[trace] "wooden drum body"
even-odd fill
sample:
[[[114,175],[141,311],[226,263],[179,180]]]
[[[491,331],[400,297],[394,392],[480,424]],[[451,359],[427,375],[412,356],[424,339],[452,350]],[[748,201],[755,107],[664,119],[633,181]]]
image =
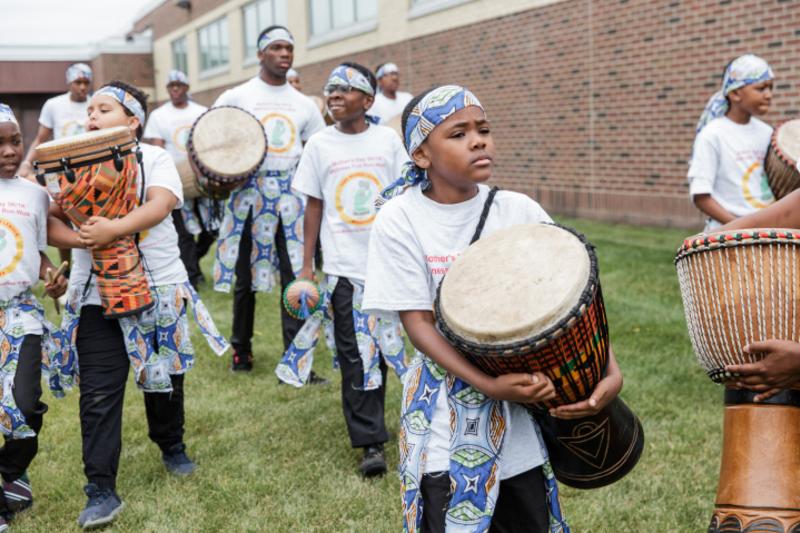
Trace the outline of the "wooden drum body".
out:
[[[501,230],[472,244],[453,264],[439,288],[434,308],[438,327],[447,340],[467,358],[489,375],[540,371],[552,379],[558,396],[550,405],[570,404],[588,398],[605,372],[608,359],[608,329],[594,250],[581,234],[555,224],[527,224]],[[622,477],[635,466],[643,448],[643,431],[637,417],[618,398],[598,415],[575,421],[555,420],[544,410],[530,407],[540,421],[558,480],[575,487],[588,488],[606,485]]]
[[[800,160],[800,119],[795,119],[786,122],[776,128],[773,134],[767,156],[764,163],[769,185],[776,199],[780,199],[800,187],[800,171],[797,167],[798,160]]]
[[[42,144],[37,147],[38,159],[35,163],[37,174],[43,178],[51,195],[73,224],[80,226],[92,216],[101,216],[109,219],[124,217],[139,204],[138,174],[139,158],[138,146],[129,129],[124,126],[82,134]],[[92,270],[96,278],[104,315],[110,319],[140,313],[154,305],[137,246],[132,236],[125,236],[115,241],[105,248],[92,250]]]

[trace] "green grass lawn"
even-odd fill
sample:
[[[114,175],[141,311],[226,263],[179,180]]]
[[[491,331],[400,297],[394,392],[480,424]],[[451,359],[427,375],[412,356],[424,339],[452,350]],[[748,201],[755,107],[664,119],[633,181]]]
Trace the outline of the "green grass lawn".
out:
[[[228,370],[230,355],[217,359],[196,334],[197,361],[186,382],[186,440],[189,452],[200,466],[195,476],[182,480],[169,477],[162,466],[158,449],[148,438],[141,394],[131,382],[126,399],[122,455],[117,490],[128,506],[109,531],[153,532],[260,531],[400,531],[399,481],[394,472],[380,480],[364,481],[356,472],[361,451],[350,449],[340,407],[339,380],[326,350],[317,354],[315,370],[334,381],[330,386],[299,389],[278,385],[273,371],[281,353],[277,294],[258,296],[254,371],[249,375],[234,375]],[[585,492],[562,487],[563,506],[574,532],[704,532],[712,510],[718,472],[722,417],[721,389],[707,379],[695,361],[686,331],[673,260],[675,250],[687,232],[605,224],[581,220],[562,220],[584,232],[598,249],[612,341],[626,380],[622,395],[643,421],[647,445],[639,464],[629,476],[609,487]],[[18,517],[12,526],[15,531],[77,531],[76,519],[84,504],[77,389],[60,401],[45,393],[44,400],[50,407],[40,441],[40,451],[30,470],[36,501],[34,508]],[[395,469],[398,457],[396,442],[401,386],[395,375],[389,378],[386,418],[392,437],[387,449],[390,468]],[[204,287],[201,293],[222,332],[230,333],[231,297]],[[210,271],[210,257],[203,264]]]

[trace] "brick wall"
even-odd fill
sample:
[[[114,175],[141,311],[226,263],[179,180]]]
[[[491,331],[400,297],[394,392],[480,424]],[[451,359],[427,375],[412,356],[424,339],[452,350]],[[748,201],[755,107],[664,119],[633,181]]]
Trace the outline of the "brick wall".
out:
[[[140,32],[148,28],[152,28],[154,40],[157,39],[179,27],[203,15],[221,4],[220,0],[191,0],[191,9],[180,8],[171,0],[165,0],[164,2],[140,19],[136,21],[132,30],[134,32]]]
[[[707,99],[718,87],[722,69],[731,58],[746,52],[758,53],[770,62],[777,76],[773,107],[766,120],[774,125],[800,113],[800,0],[569,0],[551,5],[300,68],[306,92],[318,92],[331,69],[341,60],[353,60],[372,67],[391,59],[401,67],[404,89],[416,93],[434,84],[453,82],[469,86],[482,101],[493,124],[499,154],[495,182],[504,187],[529,193],[552,213],[644,224],[699,227],[701,218],[688,199],[685,175],[696,122]],[[222,89],[194,95],[200,102],[210,103]]]

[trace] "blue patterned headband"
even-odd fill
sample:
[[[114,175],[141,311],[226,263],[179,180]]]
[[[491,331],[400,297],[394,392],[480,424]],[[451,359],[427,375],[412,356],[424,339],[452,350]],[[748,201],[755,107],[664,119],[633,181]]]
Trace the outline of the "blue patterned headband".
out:
[[[292,35],[284,28],[280,27],[272,30],[262,36],[261,37],[258,42],[258,51],[264,51],[268,46],[277,41],[285,41],[293,45],[294,41]]]
[[[413,108],[409,114],[404,130],[404,143],[409,154],[413,154],[422,144],[436,127],[456,112],[470,106],[475,106],[483,108],[476,96],[466,88],[455,85],[446,85],[435,88],[424,96]],[[405,164],[401,175],[397,180],[382,191],[376,205],[380,206],[384,202],[401,193],[410,186],[421,185],[425,190],[429,185],[425,171],[411,161]]]
[[[9,122],[14,124],[19,125],[17,120],[11,108],[7,104],[0,103],[0,123],[4,123]]]
[[[144,127],[145,121],[145,112],[138,100],[132,95],[126,91],[118,87],[110,86],[104,86],[95,93],[94,96],[103,95],[107,95],[112,97],[117,101],[125,108],[133,114],[139,121],[141,126]]]
[[[179,83],[189,85],[189,80],[187,75],[183,72],[179,70],[171,70],[168,74],[168,85],[171,83]]]
[[[68,84],[80,79],[84,78],[90,81],[92,80],[92,70],[87,64],[81,63],[77,63],[70,66],[66,71],[66,80]]]
[[[355,68],[344,65],[339,65],[332,71],[325,86],[350,86],[367,94],[373,96],[375,95],[375,91],[367,77]]]
[[[696,127],[696,133],[700,132],[710,121],[726,114],[729,108],[726,96],[731,92],[744,86],[774,79],[773,71],[765,60],[752,54],[747,54],[734,59],[725,70],[721,89],[710,98]]]
[[[386,63],[377,70],[376,75],[376,79],[380,79],[384,76],[391,73],[398,73],[400,68],[394,63]]]

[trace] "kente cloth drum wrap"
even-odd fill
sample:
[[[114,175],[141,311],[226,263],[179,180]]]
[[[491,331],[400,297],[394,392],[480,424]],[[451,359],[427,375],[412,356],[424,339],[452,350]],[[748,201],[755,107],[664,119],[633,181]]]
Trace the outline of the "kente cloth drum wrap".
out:
[[[73,224],[79,227],[94,215],[111,219],[124,217],[139,205],[140,193],[138,185],[139,157],[138,145],[129,128],[117,127],[83,134],[42,144],[37,147],[38,159],[35,163],[37,174],[43,175],[49,192],[55,201]],[[153,302],[137,244],[133,236],[124,236],[104,248],[92,250],[92,272],[96,280],[104,315],[110,319],[137,314],[153,306]]]
[[[800,155],[800,119],[793,119],[782,124],[775,129],[764,165],[769,185],[776,199],[780,199],[800,187],[800,171],[797,166]]]
[[[197,118],[191,129],[187,142],[187,152],[197,172],[197,179],[200,189],[215,198],[224,198],[232,191],[239,188],[258,172],[267,155],[267,139],[262,125],[256,117],[241,108],[230,106],[220,106],[208,110]]]
[[[789,229],[749,229],[697,235],[686,239],[678,251],[675,261],[689,334],[698,361],[712,380],[719,383],[726,378],[725,365],[756,362],[762,358],[761,354],[745,354],[742,349],[751,342],[772,339],[798,340],[800,307],[800,233]]]

